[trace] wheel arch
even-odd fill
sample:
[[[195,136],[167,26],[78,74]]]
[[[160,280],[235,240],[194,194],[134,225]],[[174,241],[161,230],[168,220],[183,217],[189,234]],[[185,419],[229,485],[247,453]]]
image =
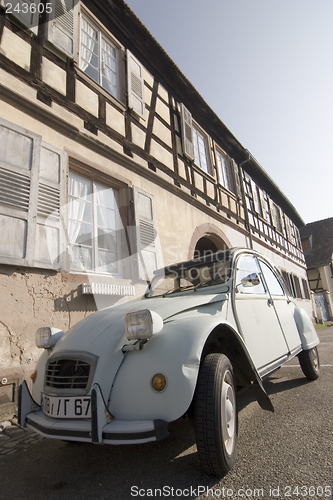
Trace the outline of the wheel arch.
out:
[[[207,355],[214,353],[223,353],[228,357],[233,366],[237,387],[254,387],[256,398],[261,407],[266,410],[274,411],[273,405],[262,384],[262,381],[253,363],[245,345],[237,332],[228,324],[220,324],[213,329],[207,338],[201,353],[200,366]]]

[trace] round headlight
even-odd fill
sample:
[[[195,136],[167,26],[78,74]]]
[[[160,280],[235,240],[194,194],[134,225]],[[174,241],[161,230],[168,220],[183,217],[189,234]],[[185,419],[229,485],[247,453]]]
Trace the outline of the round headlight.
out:
[[[125,318],[125,329],[128,340],[148,340],[153,334],[157,333],[162,330],[163,326],[163,321],[160,315],[153,311],[147,309],[143,309],[145,310],[134,311],[127,314]]]
[[[152,379],[152,386],[156,391],[161,392],[165,389],[167,384],[166,377],[162,374],[158,373],[160,374],[155,374],[153,378]]]
[[[59,339],[60,339],[64,332],[61,330],[56,328],[50,327],[40,327],[36,332],[36,344],[38,348],[43,348],[48,349],[54,346]]]

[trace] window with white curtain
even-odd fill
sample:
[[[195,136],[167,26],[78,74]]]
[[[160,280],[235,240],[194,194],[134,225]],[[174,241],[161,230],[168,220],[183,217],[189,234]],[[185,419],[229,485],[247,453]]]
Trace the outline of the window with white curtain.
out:
[[[231,185],[229,160],[228,160],[227,156],[218,150],[216,150],[217,169],[218,171],[218,179],[221,185],[222,185],[227,189],[231,191],[232,190]]]
[[[80,59],[79,68],[115,97],[118,97],[119,90],[118,77],[118,49],[111,39],[107,37],[86,17],[83,14],[81,19],[80,42]]]
[[[204,171],[207,173],[210,173],[210,166],[208,148],[208,141],[207,137],[203,132],[193,125],[192,131],[193,135],[194,155],[194,163]]]
[[[115,189],[70,170],[69,176],[68,197],[68,216],[69,220],[68,231],[69,252],[71,263],[71,270],[92,272],[109,273],[120,276],[121,271],[119,261],[119,208],[118,193]]]

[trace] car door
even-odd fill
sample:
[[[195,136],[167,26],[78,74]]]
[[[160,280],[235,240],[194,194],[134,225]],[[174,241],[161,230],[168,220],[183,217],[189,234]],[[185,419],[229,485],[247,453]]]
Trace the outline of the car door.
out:
[[[285,339],[270,295],[261,274],[261,270],[256,256],[252,254],[242,254],[237,258],[234,274],[234,283],[233,304],[236,321],[241,334],[243,337],[256,368],[263,374],[270,370],[272,363],[278,364],[278,360],[286,356],[288,352],[288,347]]]
[[[294,314],[295,305],[287,296],[274,270],[266,262],[259,258],[259,264],[272,299],[274,307],[280,322],[290,353],[294,353],[300,350],[301,345],[301,341],[295,321]]]

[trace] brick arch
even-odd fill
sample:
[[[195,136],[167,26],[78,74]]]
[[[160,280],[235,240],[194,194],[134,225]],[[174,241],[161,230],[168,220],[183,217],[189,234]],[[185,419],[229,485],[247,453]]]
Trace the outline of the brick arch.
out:
[[[194,253],[196,246],[198,242],[201,238],[205,237],[211,240],[216,246],[218,250],[223,250],[226,248],[230,248],[232,247],[231,243],[223,232],[219,228],[214,225],[209,223],[205,223],[197,227],[194,232],[192,236],[188,252],[188,259],[192,259],[194,257]]]

